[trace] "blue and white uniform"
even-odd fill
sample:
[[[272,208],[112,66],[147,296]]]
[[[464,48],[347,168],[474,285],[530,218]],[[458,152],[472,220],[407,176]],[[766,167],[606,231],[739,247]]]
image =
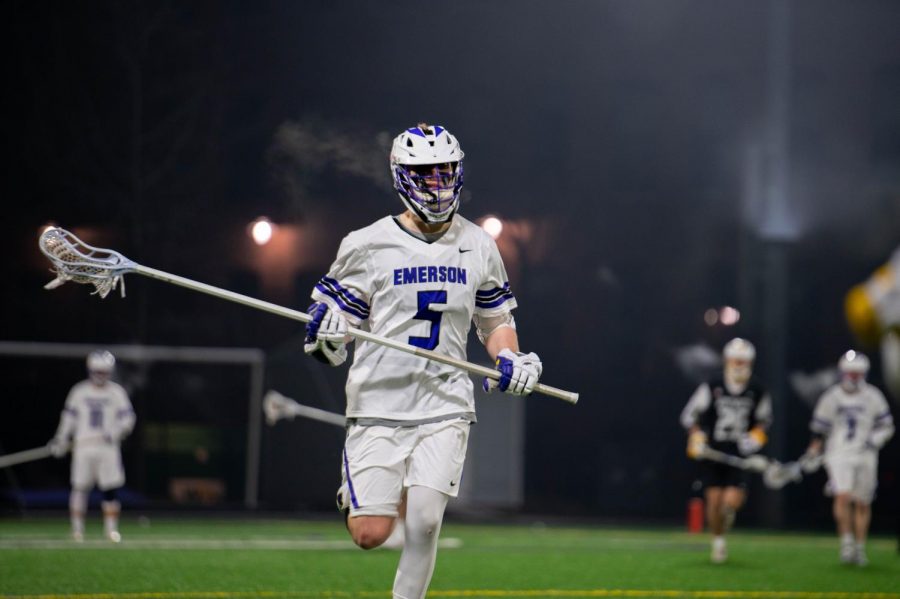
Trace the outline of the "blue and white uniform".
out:
[[[135,423],[135,414],[126,392],[119,384],[110,381],[98,386],[88,379],[73,385],[66,401],[56,438],[63,440],[73,437],[71,480],[74,489],[89,490],[96,484],[102,491],[124,486],[125,478],[120,449],[120,440],[132,431]]]
[[[862,381],[859,390],[849,393],[839,384],[830,387],[821,397],[814,411],[810,427],[813,432],[826,437],[824,456],[831,491],[835,493],[846,493],[867,504],[874,499],[877,481],[878,450],[893,436],[894,426],[888,403],[879,389]]]
[[[505,268],[494,240],[478,226],[456,214],[447,230],[432,242],[406,231],[395,217],[388,216],[346,236],[329,271],[315,287],[311,297],[344,314],[351,326],[465,361],[467,339],[474,318],[488,319],[506,316],[518,305],[509,287]],[[473,382],[463,370],[358,339],[346,385],[348,429],[342,464],[343,492],[352,515],[396,516],[404,488],[416,485],[432,488],[452,497],[457,495],[465,457],[470,424],[475,421]]]

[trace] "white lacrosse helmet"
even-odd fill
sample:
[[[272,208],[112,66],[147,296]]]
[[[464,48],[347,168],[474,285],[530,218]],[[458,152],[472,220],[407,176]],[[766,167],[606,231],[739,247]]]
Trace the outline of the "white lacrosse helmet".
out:
[[[755,360],[756,353],[754,345],[750,342],[742,338],[734,338],[725,345],[723,351],[723,357],[727,360],[731,359],[742,360],[752,362]]]
[[[115,357],[109,351],[103,350],[98,350],[90,353],[87,358],[86,362],[88,371],[92,373],[104,373],[109,374],[114,370],[115,364]]]
[[[850,349],[840,357],[838,367],[842,374],[860,374],[864,376],[868,373],[870,366],[869,359],[863,354]]]
[[[441,126],[420,123],[397,136],[394,140],[391,152],[390,163],[394,186],[405,205],[426,223],[441,223],[449,221],[458,209],[459,198],[463,183],[463,153],[456,138]]]
[[[858,391],[866,378],[870,365],[868,358],[864,354],[850,350],[841,356],[838,365],[839,370],[841,374],[841,384],[845,391],[852,393]]]
[[[755,359],[756,353],[754,345],[750,342],[742,338],[734,338],[723,347],[724,369],[726,378],[738,384],[746,384],[752,373],[752,364]]]

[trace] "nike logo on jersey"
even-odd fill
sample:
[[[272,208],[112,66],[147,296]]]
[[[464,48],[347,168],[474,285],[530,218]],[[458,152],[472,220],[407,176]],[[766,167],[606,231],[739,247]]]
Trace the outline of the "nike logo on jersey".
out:
[[[456,486],[456,482],[455,481],[451,481],[450,484],[451,487]]]
[[[472,249],[465,249],[459,248],[459,253],[464,253],[472,251]]]

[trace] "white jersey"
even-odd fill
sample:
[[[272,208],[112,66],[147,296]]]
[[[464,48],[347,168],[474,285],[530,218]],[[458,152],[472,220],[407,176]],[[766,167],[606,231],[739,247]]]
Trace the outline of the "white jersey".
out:
[[[110,381],[99,387],[89,380],[84,380],[73,386],[68,395],[63,412],[59,436],[65,438],[70,435],[74,436],[76,447],[80,444],[92,444],[105,438],[117,440],[132,430],[134,425],[135,417],[132,405],[124,389],[117,383]]]
[[[821,397],[815,409],[810,427],[813,432],[827,436],[825,451],[826,458],[831,460],[862,455],[867,449],[880,448],[893,433],[893,422],[887,401],[879,389],[864,382],[856,393],[847,393],[840,384],[831,386]]]
[[[344,314],[352,325],[375,334],[465,360],[468,335],[474,315],[490,317],[507,313],[518,305],[510,290],[505,269],[495,241],[479,227],[457,214],[443,236],[430,243],[416,237],[401,227],[394,217],[388,216],[345,237],[329,273],[320,280],[312,294],[313,299],[327,303]],[[398,420],[424,420],[462,414],[474,414],[473,386],[468,374],[460,369],[358,339],[346,385],[347,417]]]

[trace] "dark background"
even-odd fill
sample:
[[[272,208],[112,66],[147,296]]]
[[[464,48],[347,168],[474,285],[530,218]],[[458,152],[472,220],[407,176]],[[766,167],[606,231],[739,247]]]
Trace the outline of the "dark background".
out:
[[[102,300],[71,284],[51,293],[40,289],[51,277],[35,243],[42,226],[52,222],[155,268],[301,309],[314,282],[327,269],[343,234],[403,208],[390,186],[387,158],[391,137],[419,121],[441,123],[459,138],[467,157],[462,214],[473,220],[492,213],[509,223],[499,242],[520,307],[516,315],[523,347],[542,355],[546,383],[581,392],[577,408],[538,396],[527,401],[524,512],[599,518],[681,520],[695,471],[684,455],[678,414],[697,382],[675,363],[679,349],[702,343],[716,351],[736,334],[754,340],[760,356],[756,371],[778,402],[771,454],[787,461],[804,449],[810,409],[788,384],[788,374],[829,368],[854,342],[843,318],[843,295],[883,264],[900,239],[900,5],[891,1],[614,0],[401,2],[11,2],[6,18],[6,220],[1,338],[20,341],[258,347],[268,352],[270,380],[294,371],[310,382],[293,392],[303,402],[336,411],[344,369],[325,372],[300,356],[300,325],[141,277],[128,277],[127,297]],[[139,414],[139,429],[125,447],[131,486],[150,503],[165,495],[151,439],[176,422],[197,425],[187,436],[212,434],[210,458],[182,456],[187,463],[241,477],[247,380],[234,368],[206,374],[181,367],[121,364]],[[265,437],[260,506],[273,509],[329,509],[341,434],[311,422]],[[0,424],[0,442],[5,453],[43,444],[53,432],[67,387],[84,375],[81,361],[1,358],[7,388]],[[747,521],[784,526],[828,525],[830,513],[818,479],[775,496],[755,487]],[[5,489],[65,488],[67,466],[47,460],[0,477]],[[898,496],[896,439],[882,455],[881,499],[876,504],[875,527],[889,525]],[[251,244],[246,226],[261,214],[274,220],[282,237],[262,249]],[[706,309],[736,305],[743,318],[732,328],[703,322]],[[225,505],[240,505],[241,480],[229,485]],[[870,379],[880,385],[877,360]],[[469,359],[485,360],[474,346]]]

